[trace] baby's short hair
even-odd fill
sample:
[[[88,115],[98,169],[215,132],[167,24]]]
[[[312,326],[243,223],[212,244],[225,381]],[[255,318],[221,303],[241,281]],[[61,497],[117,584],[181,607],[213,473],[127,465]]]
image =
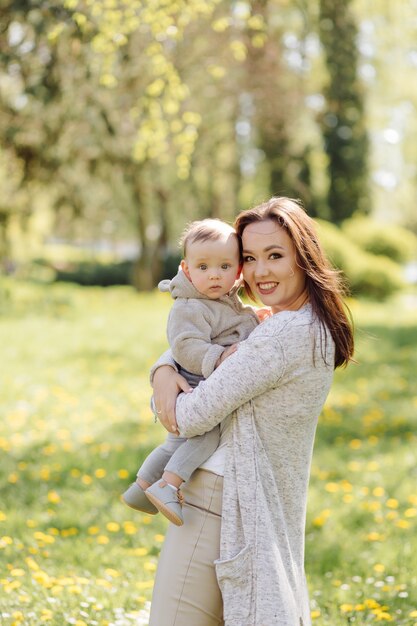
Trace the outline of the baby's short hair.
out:
[[[235,235],[239,248],[239,255],[241,255],[241,242],[234,228],[230,225],[217,218],[208,218],[206,219],[194,221],[188,224],[181,236],[179,243],[182,248],[184,257],[186,256],[187,248],[188,245],[199,241],[216,241],[225,236],[231,235]]]

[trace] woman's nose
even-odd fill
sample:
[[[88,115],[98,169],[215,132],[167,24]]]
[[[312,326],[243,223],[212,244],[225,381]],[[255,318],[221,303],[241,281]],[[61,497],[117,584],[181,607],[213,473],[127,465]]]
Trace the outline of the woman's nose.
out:
[[[267,273],[267,269],[266,265],[262,260],[258,260],[256,263],[255,270],[255,276],[260,277],[262,277],[266,275]]]

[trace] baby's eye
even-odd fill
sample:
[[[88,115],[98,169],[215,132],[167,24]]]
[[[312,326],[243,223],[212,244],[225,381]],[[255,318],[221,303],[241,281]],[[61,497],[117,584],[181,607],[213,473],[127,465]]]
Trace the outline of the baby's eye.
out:
[[[243,256],[243,262],[246,263],[254,261],[254,257],[253,257],[249,255],[245,256]]]
[[[230,264],[223,264],[221,267],[221,269],[226,270],[230,268],[231,267]]]
[[[201,264],[197,267],[199,267],[199,269],[205,271],[203,270],[207,270],[207,265],[205,264]]]

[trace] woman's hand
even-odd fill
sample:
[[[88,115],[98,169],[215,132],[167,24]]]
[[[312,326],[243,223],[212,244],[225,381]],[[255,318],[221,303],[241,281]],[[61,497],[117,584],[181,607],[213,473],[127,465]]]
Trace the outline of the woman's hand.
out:
[[[188,393],[192,392],[192,389],[186,380],[170,366],[165,365],[158,368],[153,375],[154,403],[158,418],[162,425],[171,433],[179,434],[178,427],[175,416],[176,400],[179,393],[183,392]]]
[[[258,307],[260,308],[255,308],[255,312],[257,315],[260,322],[264,321],[270,317],[272,316],[272,311],[270,307]]]
[[[229,356],[235,352],[238,348],[239,342],[238,342],[229,346],[225,349],[217,360],[215,365],[215,369]]]

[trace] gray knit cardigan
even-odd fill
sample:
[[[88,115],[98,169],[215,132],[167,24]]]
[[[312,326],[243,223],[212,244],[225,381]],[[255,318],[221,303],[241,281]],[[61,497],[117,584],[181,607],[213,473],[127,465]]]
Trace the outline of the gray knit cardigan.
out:
[[[181,436],[192,437],[210,430],[223,419],[232,413],[232,436],[228,446],[225,472],[221,535],[220,558],[216,563],[216,571],[223,597],[225,626],[307,626],[311,623],[307,588],[304,572],[304,542],[307,492],[313,445],[317,421],[331,385],[334,368],[334,344],[329,332],[313,316],[310,304],[297,311],[289,311],[276,314],[258,326],[230,357],[190,394],[182,394],[178,397],[176,414]]]

